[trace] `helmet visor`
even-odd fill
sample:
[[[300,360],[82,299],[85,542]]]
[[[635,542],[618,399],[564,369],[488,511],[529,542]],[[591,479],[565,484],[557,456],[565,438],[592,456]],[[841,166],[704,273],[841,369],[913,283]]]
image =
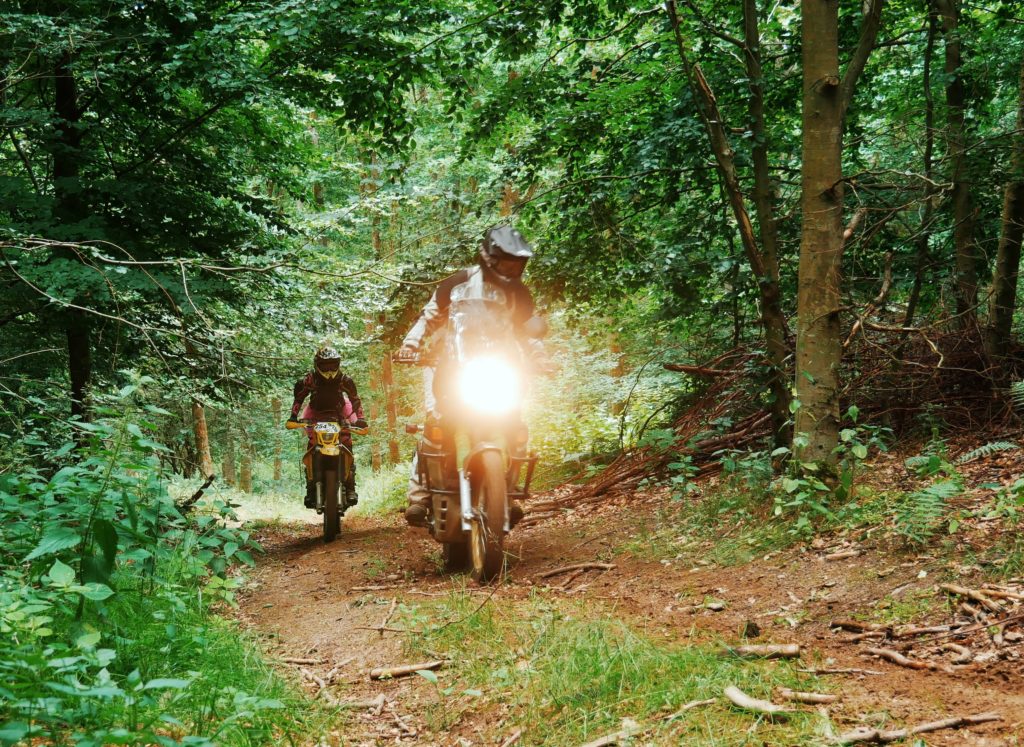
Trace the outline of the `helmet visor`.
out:
[[[318,360],[316,364],[317,370],[323,373],[332,372],[337,372],[340,367],[340,360],[334,359],[329,359],[325,360]]]
[[[527,262],[527,258],[505,257],[501,257],[494,262],[493,269],[499,275],[507,279],[516,279],[521,278],[525,270]]]

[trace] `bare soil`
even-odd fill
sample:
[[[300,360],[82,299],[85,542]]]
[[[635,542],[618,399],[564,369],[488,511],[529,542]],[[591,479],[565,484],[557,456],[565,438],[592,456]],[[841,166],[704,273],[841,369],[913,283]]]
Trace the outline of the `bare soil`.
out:
[[[996,711],[1001,722],[925,735],[927,745],[1013,746],[1024,743],[1024,647],[1011,639],[995,647],[984,628],[962,639],[921,636],[900,641],[851,641],[852,634],[831,629],[833,620],[889,620],[902,611],[917,625],[950,623],[952,611],[938,585],[945,580],[976,588],[985,580],[977,567],[963,567],[934,553],[897,552],[871,539],[818,541],[731,567],[718,567],[690,556],[646,561],[620,548],[656,528],[669,498],[662,492],[631,494],[516,530],[510,539],[510,575],[486,603],[510,605],[539,585],[583,603],[597,615],[611,613],[667,644],[684,645],[692,641],[741,644],[741,631],[760,633],[746,642],[800,643],[807,668],[868,669],[880,674],[826,675],[842,697],[827,709],[837,734],[861,725],[911,726],[936,719]],[[402,635],[370,629],[383,623],[394,602],[413,604],[450,592],[453,581],[437,569],[438,546],[423,531],[407,528],[399,515],[347,518],[341,539],[324,546],[316,525],[300,524],[262,530],[258,538],[267,551],[241,600],[240,618],[266,641],[267,655],[312,660],[313,664],[280,664],[313,693],[320,688],[311,677],[331,677],[328,697],[344,702],[372,701],[384,694],[375,707],[344,708],[329,741],[333,744],[500,744],[514,731],[501,710],[466,715],[446,733],[431,733],[421,710],[436,702],[431,684],[419,676],[372,682],[367,674],[372,667],[410,663]],[[988,651],[988,660],[957,668],[952,672],[907,669],[865,654],[871,645],[897,649],[910,657],[948,667],[951,655],[935,651],[946,640],[958,640],[976,653]],[[615,569],[539,579],[541,573],[567,564],[598,560],[615,562]],[[1010,639],[1024,629],[1019,621],[1005,626]],[[845,549],[861,552],[848,558],[825,559]]]

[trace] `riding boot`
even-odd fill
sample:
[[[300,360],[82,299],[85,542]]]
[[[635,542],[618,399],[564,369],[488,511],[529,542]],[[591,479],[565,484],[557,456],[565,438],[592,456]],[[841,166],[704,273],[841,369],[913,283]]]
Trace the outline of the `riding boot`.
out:
[[[306,508],[316,508],[316,485],[315,481],[307,480],[306,485],[306,491],[304,503]]]
[[[354,469],[353,473],[349,480],[345,481],[345,488],[347,496],[347,505],[350,506],[358,504],[358,495],[356,491]]]

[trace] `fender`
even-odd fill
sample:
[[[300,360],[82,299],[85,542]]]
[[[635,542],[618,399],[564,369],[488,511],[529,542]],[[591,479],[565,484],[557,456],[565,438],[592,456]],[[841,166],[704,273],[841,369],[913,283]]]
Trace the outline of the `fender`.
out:
[[[463,462],[463,472],[468,475],[471,475],[479,457],[483,453],[489,451],[496,451],[504,456],[504,448],[497,443],[484,441],[474,446],[466,456]]]

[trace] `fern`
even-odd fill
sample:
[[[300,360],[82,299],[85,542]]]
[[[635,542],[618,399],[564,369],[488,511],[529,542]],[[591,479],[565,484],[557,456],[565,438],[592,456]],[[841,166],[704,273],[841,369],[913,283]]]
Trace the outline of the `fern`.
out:
[[[1009,395],[1014,406],[1020,410],[1024,410],[1024,380],[1011,383],[1009,390]]]
[[[947,501],[961,493],[963,488],[957,480],[943,480],[907,495],[897,509],[895,516],[896,530],[912,542],[920,544],[925,542],[932,534],[945,515]]]
[[[956,459],[956,465],[962,465],[979,458],[986,457],[994,453],[1001,451],[1010,450],[1020,448],[1018,444],[1006,441],[993,441],[968,452]]]

